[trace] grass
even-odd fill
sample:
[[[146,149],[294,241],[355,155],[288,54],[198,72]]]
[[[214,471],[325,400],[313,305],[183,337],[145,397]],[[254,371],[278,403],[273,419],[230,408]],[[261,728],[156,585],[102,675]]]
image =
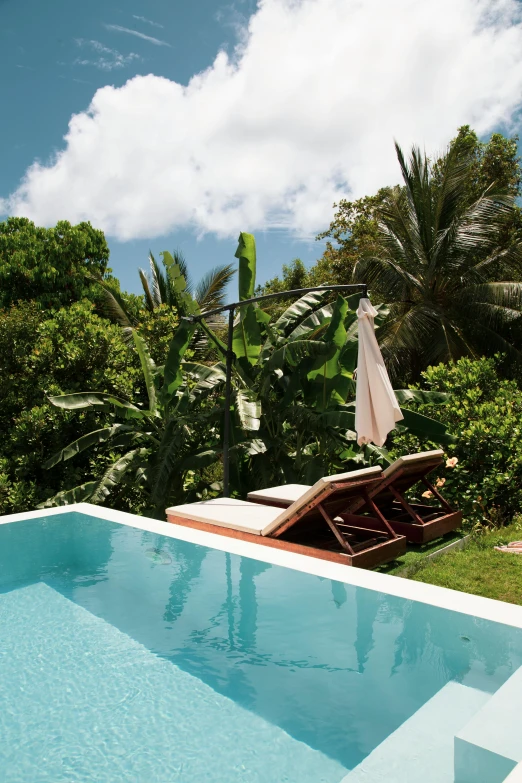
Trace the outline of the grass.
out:
[[[515,604],[522,604],[522,555],[501,553],[495,550],[494,546],[516,540],[522,540],[522,515],[513,524],[475,537],[463,550],[448,553],[435,560],[420,556],[405,563],[400,567],[394,568],[392,572],[412,579]],[[411,565],[418,565],[418,569],[410,570]]]
[[[405,554],[390,563],[384,564],[376,569],[382,573],[397,575],[404,575],[404,572],[414,567],[424,561],[426,555],[436,551],[446,546],[454,541],[461,539],[466,534],[459,531],[454,531],[436,540],[420,546],[409,545]]]

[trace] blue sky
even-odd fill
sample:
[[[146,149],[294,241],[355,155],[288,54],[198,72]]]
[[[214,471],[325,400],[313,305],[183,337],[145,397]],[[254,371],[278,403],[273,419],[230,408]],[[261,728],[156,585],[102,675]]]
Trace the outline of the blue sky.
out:
[[[5,196],[15,189],[27,168],[37,159],[45,162],[55,149],[61,148],[71,115],[86,109],[98,88],[108,84],[121,86],[134,75],[153,73],[185,84],[195,74],[210,66],[220,48],[232,50],[237,41],[236,29],[255,9],[255,0],[245,0],[234,7],[215,0],[156,0],[115,2],[111,0],[52,0],[44,4],[39,0],[0,0],[0,71],[3,75],[2,99],[11,109],[7,122],[2,122],[0,129],[0,196]],[[198,237],[191,228],[174,230],[162,236],[121,242],[110,236],[111,266],[125,289],[139,291],[138,267],[146,267],[149,247],[155,254],[164,249],[182,248],[196,279],[216,264],[233,262],[236,243],[232,237],[218,239],[211,233]],[[255,231],[259,259],[258,282],[280,273],[282,264],[298,256],[310,265],[321,253],[321,245],[311,240],[304,241],[279,230]],[[87,44],[79,45],[77,40],[94,41],[127,57],[133,52],[140,56],[123,67],[109,67],[115,57],[105,54],[109,64],[104,70],[95,64],[104,53]],[[108,29],[104,25],[117,25],[166,42],[170,46],[161,46],[129,33]],[[92,64],[79,64],[78,60],[90,60]]]
[[[86,219],[105,230],[111,249],[111,265],[127,290],[138,290],[137,267],[146,265],[148,250],[182,248],[196,277],[215,264],[232,261],[239,230],[254,232],[258,246],[258,282],[266,280],[297,255],[310,265],[322,252],[313,238],[333,217],[332,202],[343,196],[360,196],[399,180],[392,144],[395,137],[406,147],[414,141],[436,151],[449,141],[460,124],[469,123],[484,137],[496,128],[516,133],[522,93],[522,18],[519,0],[427,0],[413,5],[409,0],[299,0],[238,0],[226,4],[216,0],[122,0],[49,0],[0,0],[0,59],[3,112],[0,141],[0,213],[27,215],[40,224],[51,225],[63,217],[74,222]]]

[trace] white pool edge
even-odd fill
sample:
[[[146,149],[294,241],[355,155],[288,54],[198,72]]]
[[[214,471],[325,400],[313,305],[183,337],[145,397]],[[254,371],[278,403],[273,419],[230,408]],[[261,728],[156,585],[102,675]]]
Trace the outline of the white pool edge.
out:
[[[80,503],[61,507],[8,515],[0,517],[0,525],[60,514],[76,512],[173,538],[265,562],[371,590],[465,614],[522,629],[522,607],[498,601],[408,579],[330,562],[303,555],[170,523],[156,520],[87,503]]]

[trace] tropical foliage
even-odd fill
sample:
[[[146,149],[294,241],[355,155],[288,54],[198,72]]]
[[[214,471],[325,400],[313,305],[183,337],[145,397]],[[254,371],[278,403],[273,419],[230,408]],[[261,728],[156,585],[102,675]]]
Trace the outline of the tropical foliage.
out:
[[[372,254],[362,256],[355,265],[353,279],[366,282],[377,295],[389,303],[390,312],[382,331],[381,342],[383,353],[396,377],[413,377],[430,364],[499,351],[518,356],[518,351],[514,346],[521,324],[522,283],[516,281],[522,270],[522,250],[520,242],[512,242],[506,248],[501,239],[514,210],[514,198],[507,188],[490,185],[467,206],[463,207],[468,186],[470,161],[466,152],[453,146],[439,163],[439,170],[434,172],[426,157],[414,147],[409,163],[397,145],[397,153],[405,185],[392,190],[377,212],[377,246]]]
[[[353,376],[357,359],[357,300],[340,297],[328,304],[326,292],[311,293],[292,304],[273,323],[263,310],[251,303],[239,308],[232,337],[234,363],[233,422],[231,444],[231,488],[239,496],[256,487],[286,481],[314,481],[320,475],[387,458],[385,450],[372,447],[358,448],[355,443],[353,398],[355,391]],[[224,367],[221,361],[210,366],[185,361],[197,324],[182,320],[172,340],[164,366],[156,367],[142,337],[133,329],[132,336],[140,361],[147,398],[141,405],[129,399],[93,392],[86,392],[50,397],[54,406],[70,411],[97,408],[111,416],[107,424],[61,448],[46,464],[49,469],[87,449],[105,445],[117,454],[102,476],[52,497],[48,503],[103,502],[119,485],[143,486],[148,511],[162,518],[167,504],[185,500],[189,490],[218,491],[221,472]],[[255,291],[256,253],[254,236],[242,233],[236,255],[239,260],[239,299],[247,302]],[[444,426],[431,419],[405,409],[404,429],[447,442],[452,441]],[[223,359],[227,356],[225,345],[203,320],[202,328]],[[444,396],[403,391],[397,393],[404,402],[420,397],[443,402]],[[197,314],[199,307],[179,282],[178,288],[185,291],[183,306],[188,313]],[[182,277],[179,264],[167,266],[173,285]],[[205,486],[204,471],[213,465],[212,486]]]
[[[0,223],[0,308],[5,308],[18,301],[34,301],[43,308],[58,307],[87,297],[92,299],[93,287],[86,274],[107,278],[109,251],[103,232],[95,229],[88,222],[73,226],[66,221],[59,222],[55,228],[39,228],[26,218],[11,217]]]
[[[461,356],[493,355],[497,350],[507,355],[509,368],[519,359],[522,253],[522,213],[517,201],[521,193],[521,172],[516,137],[509,139],[494,133],[487,143],[482,143],[468,126],[464,126],[442,156],[432,161],[415,148],[409,160],[397,149],[403,180],[401,186],[383,188],[375,194],[352,202],[342,201],[328,230],[317,238],[329,240],[323,256],[301,279],[303,284],[366,282],[371,286],[372,300],[389,304],[389,317],[381,330],[380,339],[391,373],[402,382],[418,379],[420,372],[432,363],[455,360]],[[282,281],[277,278],[267,284],[275,290]]]
[[[375,255],[378,238],[378,211],[395,189],[386,186],[375,194],[366,196],[355,201],[342,200],[335,205],[336,211],[328,229],[318,236],[319,240],[327,240],[326,249],[322,257],[309,271],[309,286],[323,282],[336,283],[347,283],[351,281],[354,267],[361,257]],[[467,160],[465,185],[462,190],[460,208],[465,210],[488,188],[494,185],[516,198],[522,196],[520,160],[518,156],[518,137],[507,138],[497,132],[486,142],[481,142],[474,131],[464,125],[450,144],[450,149],[460,157]],[[507,229],[502,236],[502,245],[505,249],[514,241],[518,241],[522,225],[522,211],[516,203],[506,224]],[[440,184],[443,156],[433,162],[434,184]]]
[[[181,325],[172,341],[166,363],[161,373],[152,360],[145,343],[137,332],[133,332],[133,340],[140,359],[142,374],[147,393],[147,405],[140,407],[127,399],[108,394],[84,393],[69,394],[49,398],[53,405],[67,411],[95,409],[103,412],[107,418],[104,426],[84,435],[58,451],[46,462],[45,467],[50,468],[73,457],[91,447],[107,444],[113,458],[103,473],[97,478],[60,493],[44,505],[66,504],[88,500],[92,503],[103,503],[116,487],[125,486],[142,489],[145,496],[145,511],[161,518],[167,505],[183,495],[187,470],[202,463],[205,443],[211,433],[215,418],[212,409],[205,409],[205,401],[214,388],[224,382],[224,368],[189,364],[181,371],[181,359],[189,343],[192,327]]]
[[[493,518],[496,522],[510,520],[522,507],[522,396],[516,381],[499,379],[497,370],[499,358],[483,358],[476,360],[464,358],[451,365],[443,364],[427,369],[422,376],[422,389],[450,394],[451,404],[435,408],[430,404],[416,404],[418,412],[429,416],[435,414],[457,436],[453,444],[446,448],[449,464],[439,477],[445,497],[462,510],[468,523],[484,523]],[[431,445],[426,439],[399,432],[393,438],[392,454],[422,450]]]
[[[139,386],[138,364],[123,340],[121,329],[95,313],[93,304],[86,300],[56,311],[43,311],[34,303],[21,303],[0,313],[0,355],[2,381],[0,393],[0,513],[30,509],[64,487],[96,475],[100,467],[99,461],[82,454],[77,460],[57,466],[52,472],[43,469],[44,460],[65,442],[75,439],[99,425],[99,418],[95,411],[84,411],[81,416],[74,416],[50,405],[47,397],[64,391],[73,392],[92,386],[103,392],[121,396],[131,395]],[[133,496],[120,501],[126,509],[137,497]]]
[[[327,292],[309,293],[291,305],[272,322],[263,310],[251,304],[241,309],[235,325],[233,347],[236,358],[234,382],[235,386],[232,479],[236,491],[243,494],[255,487],[294,482],[313,483],[319,476],[386,459],[386,451],[372,447],[359,448],[356,443],[354,403],[355,390],[354,377],[358,350],[356,310],[359,296],[339,297],[333,302]],[[404,426],[447,442],[451,439],[443,425],[405,410]],[[400,401],[407,402],[411,396],[409,392],[397,391]],[[380,308],[380,321],[386,314],[385,308]],[[444,402],[444,396],[438,395],[437,402]],[[254,270],[253,249],[251,263]],[[243,260],[249,260],[246,252]]]
[[[183,255],[178,249],[171,254],[166,251],[162,255],[163,270],[150,251],[149,260],[150,271],[149,276],[140,268],[139,273],[144,295],[145,306],[149,312],[153,312],[162,305],[173,307],[182,315],[186,315],[183,298],[180,294],[188,295],[193,298],[201,310],[210,310],[220,307],[224,302],[224,297],[228,284],[236,272],[232,264],[220,265],[212,269],[195,285],[191,281],[190,272],[186,261]],[[168,271],[176,265],[179,270],[179,275],[177,279],[182,279],[186,282],[184,288],[180,290],[175,278]]]

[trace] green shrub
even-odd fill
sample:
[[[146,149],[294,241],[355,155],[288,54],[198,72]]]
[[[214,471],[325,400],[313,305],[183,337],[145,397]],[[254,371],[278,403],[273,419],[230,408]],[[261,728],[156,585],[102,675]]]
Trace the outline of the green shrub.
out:
[[[22,303],[0,312],[0,369],[2,380],[0,393],[0,513],[11,513],[31,509],[57,491],[97,476],[104,467],[96,452],[88,458],[82,456],[47,471],[41,465],[62,444],[104,425],[106,413],[90,411],[75,417],[69,412],[56,409],[48,402],[47,395],[79,391],[92,388],[122,396],[130,396],[141,388],[138,360],[125,343],[121,329],[95,313],[93,304],[85,300],[56,311],[41,311],[32,303]],[[127,507],[126,499],[120,498],[120,507]]]
[[[0,307],[6,308],[19,301],[33,301],[43,308],[59,307],[86,297],[98,297],[97,287],[85,275],[104,276],[108,271],[109,250],[103,232],[95,229],[87,222],[73,226],[66,221],[61,221],[53,228],[38,227],[25,217],[11,217],[0,223]]]
[[[419,412],[434,415],[446,424],[456,438],[456,443],[447,453],[447,457],[457,457],[456,465],[439,471],[438,477],[444,496],[463,512],[468,525],[510,519],[522,509],[522,394],[515,381],[500,379],[496,369],[500,359],[484,358],[473,360],[464,358],[453,364],[441,364],[427,369],[423,374],[422,387],[432,391],[449,392],[452,400],[443,406],[419,405]],[[404,435],[394,435],[392,454],[437,447],[437,445]]]

